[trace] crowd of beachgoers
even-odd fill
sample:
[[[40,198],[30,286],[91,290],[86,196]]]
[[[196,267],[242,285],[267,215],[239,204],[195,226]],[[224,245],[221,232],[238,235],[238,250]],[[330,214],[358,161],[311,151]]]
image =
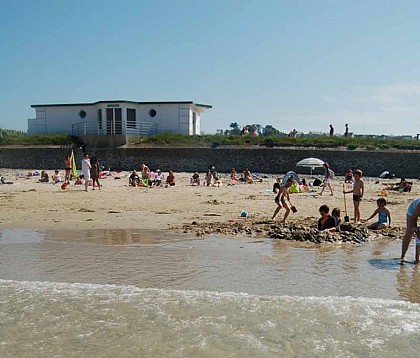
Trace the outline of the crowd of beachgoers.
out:
[[[263,180],[274,182],[272,188],[268,189],[274,196],[274,211],[271,217],[271,221],[283,224],[287,223],[291,213],[296,213],[297,209],[292,203],[291,194],[312,192],[318,196],[328,193],[332,196],[337,194],[337,186],[331,184],[337,180],[334,172],[328,163],[324,163],[324,179],[313,177],[306,179],[291,171],[281,176],[270,176],[253,173],[248,167],[239,172],[233,167],[230,174],[219,174],[214,165],[210,164],[204,174],[197,172],[191,174],[187,183],[182,183],[198,187],[202,186],[213,187],[240,185],[250,185],[263,182]],[[51,183],[58,186],[64,191],[79,186],[86,190],[101,190],[103,179],[108,178],[119,179],[125,186],[135,188],[167,188],[176,187],[177,181],[174,171],[163,172],[159,169],[152,170],[143,162],[139,167],[139,171],[133,170],[129,172],[108,170],[101,166],[97,158],[84,153],[81,165],[81,171],[76,171],[74,160],[70,154],[64,161],[64,173],[57,169],[50,173],[46,170],[23,173],[19,172],[15,175],[17,180],[21,178],[34,179],[41,183]],[[339,207],[330,207],[325,203],[320,203],[317,227],[318,231],[339,232],[343,230],[343,225],[350,221],[347,209],[347,203],[346,194],[352,196],[348,199],[353,203],[353,224],[358,225],[362,224],[367,225],[367,221],[378,218],[373,222],[366,227],[371,230],[383,230],[391,227],[392,221],[391,211],[388,206],[386,196],[389,191],[395,191],[399,193],[410,193],[414,183],[402,178],[397,182],[385,181],[381,189],[377,194],[376,207],[370,216],[364,215],[363,219],[360,210],[360,205],[364,197],[365,191],[363,172],[359,169],[353,170],[349,169],[344,177],[340,186],[339,194],[343,196],[345,209],[343,216]],[[420,232],[417,226],[417,220],[420,210],[420,197],[412,201],[408,207],[406,223],[406,232],[404,236],[401,259],[405,259],[405,254],[413,234],[417,233],[415,261],[419,262],[420,244]],[[11,184],[10,178],[1,177],[1,183],[6,184]],[[248,213],[244,209],[241,213],[241,217],[247,217]],[[284,216],[279,220],[281,212]]]

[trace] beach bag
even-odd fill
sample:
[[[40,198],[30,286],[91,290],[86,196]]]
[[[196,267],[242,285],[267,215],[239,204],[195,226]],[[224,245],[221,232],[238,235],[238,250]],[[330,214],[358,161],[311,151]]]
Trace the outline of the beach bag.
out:
[[[313,183],[313,186],[320,186],[322,182],[321,181],[320,179],[316,178]]]
[[[297,183],[295,183],[291,185],[289,189],[289,192],[292,193],[299,193],[299,187]]]

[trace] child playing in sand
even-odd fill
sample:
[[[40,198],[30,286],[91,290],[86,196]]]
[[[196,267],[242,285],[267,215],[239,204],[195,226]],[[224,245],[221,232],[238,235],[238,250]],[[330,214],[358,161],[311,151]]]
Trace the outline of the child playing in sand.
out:
[[[328,206],[324,204],[319,209],[319,210],[321,217],[318,221],[318,225],[317,226],[318,230],[322,231],[325,230],[331,231],[335,231],[336,220],[333,216],[329,214],[329,208]]]
[[[343,194],[349,193],[353,193],[354,215],[354,222],[357,224],[361,223],[360,222],[360,203],[364,194],[364,182],[362,178],[363,174],[361,170],[356,170],[354,173],[354,180],[353,189],[349,191],[347,191],[343,190]]]
[[[332,231],[341,231],[341,225],[343,222],[342,218],[341,217],[341,212],[339,208],[334,208],[331,213],[331,215],[335,220],[335,227],[329,230]]]
[[[371,219],[376,215],[378,215],[378,221],[368,226],[368,229],[375,230],[380,230],[386,227],[391,225],[391,217],[390,212],[386,207],[387,201],[383,198],[379,198],[377,201],[377,208],[372,215],[368,218],[365,220],[367,221]]]
[[[281,209],[283,207],[284,207],[286,211],[283,218],[282,223],[286,222],[286,220],[290,212],[290,209],[286,202],[286,200],[291,204],[290,202],[289,189],[294,182],[294,180],[291,176],[287,181],[285,186],[280,186],[280,188],[277,187],[277,189],[273,188],[273,190],[276,190],[277,194],[275,198],[275,202],[277,206],[271,220],[275,220],[275,218]]]

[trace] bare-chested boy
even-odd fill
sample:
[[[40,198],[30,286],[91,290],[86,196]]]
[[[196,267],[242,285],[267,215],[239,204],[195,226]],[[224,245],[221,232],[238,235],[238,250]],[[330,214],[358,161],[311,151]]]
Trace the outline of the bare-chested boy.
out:
[[[353,189],[349,191],[343,191],[344,194],[349,193],[353,193],[354,215],[354,221],[356,224],[360,223],[360,203],[364,194],[364,182],[362,178],[363,174],[361,170],[357,170],[353,173],[354,177],[354,180]]]

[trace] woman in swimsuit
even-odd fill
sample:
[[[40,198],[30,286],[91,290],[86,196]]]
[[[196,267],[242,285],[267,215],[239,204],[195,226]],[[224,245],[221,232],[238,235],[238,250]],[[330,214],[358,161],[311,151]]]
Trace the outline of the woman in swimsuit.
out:
[[[402,246],[401,263],[403,263],[404,259],[414,232],[415,230],[417,234],[416,245],[415,263],[419,264],[420,248],[420,233],[417,227],[417,221],[420,214],[420,197],[412,202],[409,206],[407,211],[406,224],[406,231],[403,239]]]

